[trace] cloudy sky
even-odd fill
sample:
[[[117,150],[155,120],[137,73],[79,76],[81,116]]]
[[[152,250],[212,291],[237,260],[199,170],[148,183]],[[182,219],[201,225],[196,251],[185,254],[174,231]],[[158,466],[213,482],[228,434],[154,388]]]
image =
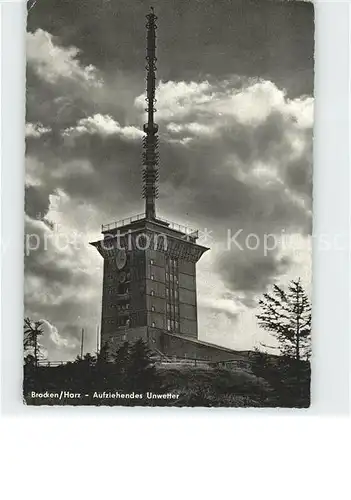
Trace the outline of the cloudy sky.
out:
[[[257,299],[275,283],[284,284],[300,275],[306,287],[310,291],[311,207],[314,25],[312,5],[308,2],[261,0],[155,0],[153,4],[158,18],[157,122],[160,126],[160,195],[157,214],[173,221],[199,228],[202,244],[211,248],[198,263],[198,299],[199,335],[201,339],[237,349],[250,349],[261,342],[273,343],[257,326],[255,318]],[[145,16],[149,3],[139,0],[38,0],[28,14],[27,57],[26,191],[25,216],[26,223],[25,294],[26,314],[35,319],[43,319],[45,326],[44,346],[51,360],[70,359],[78,354],[81,327],[86,330],[86,350],[93,351],[96,345],[96,326],[100,323],[102,276],[102,259],[89,242],[99,238],[101,224],[142,212],[140,177],[142,126],[144,119]]]

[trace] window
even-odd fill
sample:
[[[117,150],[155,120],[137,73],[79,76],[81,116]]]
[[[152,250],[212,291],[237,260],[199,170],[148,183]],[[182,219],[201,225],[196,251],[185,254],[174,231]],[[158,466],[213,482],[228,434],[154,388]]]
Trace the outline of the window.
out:
[[[154,290],[151,290],[150,293],[151,296],[154,296],[155,294]]]
[[[151,280],[154,280],[154,275],[152,273],[151,278]]]
[[[152,327],[155,327],[155,322],[152,322]]]
[[[179,298],[179,294],[178,267],[177,260],[173,258],[168,258],[166,261],[166,307],[167,329],[169,331],[175,332],[179,331],[179,306],[178,302]]]
[[[150,259],[150,264],[153,265],[154,264],[154,260],[152,259]]]
[[[155,306],[152,306],[151,308],[151,312],[152,310],[154,313],[155,309]]]

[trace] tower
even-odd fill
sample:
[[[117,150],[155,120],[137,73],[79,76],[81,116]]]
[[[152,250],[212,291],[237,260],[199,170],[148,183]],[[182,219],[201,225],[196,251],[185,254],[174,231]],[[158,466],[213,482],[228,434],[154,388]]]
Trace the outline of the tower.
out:
[[[170,343],[169,335],[182,340],[191,339],[197,341],[196,264],[207,248],[196,243],[198,232],[156,216],[156,200],[158,193],[158,126],[154,120],[155,109],[156,69],[156,16],[152,10],[147,16],[147,43],[146,64],[147,74],[146,80],[147,122],[144,126],[142,183],[143,187],[142,194],[145,201],[145,213],[102,226],[103,239],[90,243],[97,248],[104,260],[102,303],[101,336],[101,345],[108,344],[113,350],[126,340],[132,342],[139,338],[145,339],[151,349],[166,354]]]
[[[146,58],[147,64],[146,68],[147,72],[146,83],[147,121],[143,128],[146,135],[143,140],[143,146],[144,150],[143,155],[143,196],[145,199],[145,214],[147,219],[154,219],[156,215],[155,200],[158,194],[157,186],[158,178],[158,161],[159,157],[158,150],[158,126],[154,121],[155,106],[156,70],[156,17],[151,7],[151,11],[147,16],[147,49]]]

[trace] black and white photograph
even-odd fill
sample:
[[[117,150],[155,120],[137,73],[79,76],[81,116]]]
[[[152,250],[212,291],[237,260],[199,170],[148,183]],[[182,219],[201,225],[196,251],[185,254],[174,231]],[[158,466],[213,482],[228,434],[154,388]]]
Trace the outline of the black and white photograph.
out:
[[[314,6],[310,1],[284,0],[31,0],[27,2],[26,63],[26,109],[23,361],[23,404],[38,406],[218,407],[239,408],[309,408],[311,399],[312,311],[312,190],[314,99]]]

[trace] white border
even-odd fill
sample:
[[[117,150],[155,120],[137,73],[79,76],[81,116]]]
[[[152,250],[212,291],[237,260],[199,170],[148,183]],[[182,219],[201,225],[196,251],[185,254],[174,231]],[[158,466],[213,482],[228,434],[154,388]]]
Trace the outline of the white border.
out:
[[[314,144],[314,232],[317,237],[326,234],[336,238],[341,237],[344,242],[343,249],[338,249],[336,245],[328,251],[323,251],[315,245],[313,251],[313,344],[312,383],[313,413],[346,414],[350,409],[350,370],[350,345],[349,341],[350,325],[350,166],[349,148],[350,144],[350,33],[351,7],[350,2],[326,2],[322,0],[315,3],[316,46],[315,69],[315,113]]]
[[[342,234],[347,236],[348,247],[341,250],[334,248],[327,252],[314,249],[314,290],[313,294],[314,332],[312,407],[307,411],[280,410],[278,414],[318,415],[323,414],[345,414],[349,412],[349,368],[350,354],[349,337],[350,325],[349,308],[350,304],[349,219],[350,214],[349,135],[349,49],[350,4],[346,2],[328,2],[322,1],[315,4],[316,33],[315,96],[316,96],[314,158],[314,234]],[[172,413],[159,409],[148,410],[97,408],[34,408],[24,406],[21,401],[21,350],[22,340],[23,252],[24,137],[25,43],[25,4],[19,1],[1,2],[1,108],[2,222],[1,340],[2,372],[2,412],[6,414],[35,415],[109,415],[125,417],[127,413],[151,418],[162,413],[162,418],[173,418]],[[225,410],[215,411],[182,409],[182,416],[196,413],[198,417],[212,418],[216,417],[229,418],[251,414],[257,416],[257,410]],[[259,414],[277,414],[277,410],[262,410]]]

